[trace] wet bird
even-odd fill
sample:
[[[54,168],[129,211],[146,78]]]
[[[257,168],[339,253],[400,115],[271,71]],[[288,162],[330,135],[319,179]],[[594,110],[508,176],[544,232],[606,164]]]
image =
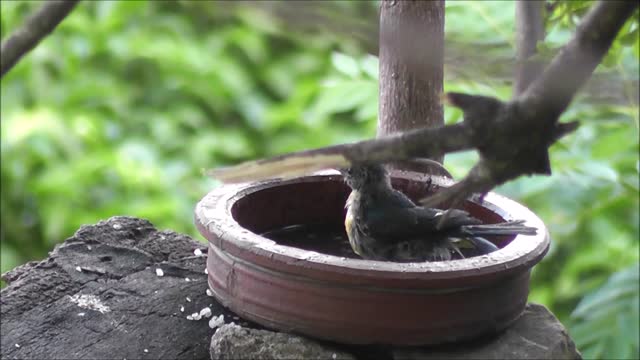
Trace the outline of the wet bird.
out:
[[[355,165],[350,168],[341,170],[347,184],[351,187],[352,191],[346,203],[345,228],[352,250],[364,259],[401,262],[444,261],[463,256],[461,249],[469,249],[468,256],[486,254],[499,249],[493,244],[482,236],[523,234],[534,235],[537,229],[523,225],[523,221],[513,221],[496,224],[484,224],[465,211],[457,209],[443,210],[418,206],[404,194],[392,188],[388,173],[381,164]],[[448,211],[444,223],[439,222]]]

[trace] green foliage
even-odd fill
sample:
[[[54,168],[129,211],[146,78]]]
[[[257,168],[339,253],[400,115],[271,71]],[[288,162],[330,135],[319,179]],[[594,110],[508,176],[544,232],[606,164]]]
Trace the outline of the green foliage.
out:
[[[560,47],[564,44],[585,14],[596,1],[590,0],[573,0],[571,1],[547,1],[553,6],[553,10],[546,15],[546,27],[548,34],[544,43],[538,44],[541,51],[548,57],[557,52]],[[634,57],[629,54],[635,54],[635,59],[639,58],[638,57],[640,45],[638,41],[638,30],[640,23],[639,11],[637,8],[634,14],[619,32],[618,37],[600,66],[600,70],[608,69],[616,67],[620,62],[626,60],[625,66],[638,69],[637,61],[633,61]]]
[[[378,109],[377,58],[366,54],[346,39],[328,34],[302,34],[274,21],[267,12],[229,2],[171,2],[105,1],[84,3],[2,80],[1,164],[2,172],[0,247],[3,272],[26,261],[39,258],[83,224],[125,214],[147,218],[160,227],[173,229],[200,238],[192,224],[192,206],[217,183],[202,176],[201,169],[285,152],[362,139],[374,136]],[[531,299],[549,306],[569,328],[577,343],[588,357],[638,357],[637,330],[627,319],[637,319],[638,295],[637,279],[639,251],[638,104],[630,89],[625,99],[596,104],[585,95],[578,96],[561,120],[582,122],[579,130],[552,147],[553,176],[521,178],[497,190],[527,205],[545,221],[552,235],[552,249],[533,272]],[[446,43],[473,49],[490,61],[513,58],[513,2],[447,1],[446,6]],[[626,81],[638,72],[638,15],[625,26],[600,72]],[[455,73],[445,65],[445,90],[492,95],[506,100],[511,97],[511,84],[501,79],[477,75],[475,64],[466,63]],[[559,2],[548,21],[548,37],[540,48],[552,55],[567,38],[591,1]],[[35,2],[2,2],[0,29],[3,38],[40,4]],[[460,179],[478,158],[474,152],[447,155],[445,166]],[[346,11],[376,4],[359,2],[333,2]],[[446,124],[462,120],[460,110],[445,108]]]
[[[640,336],[639,314],[640,304],[640,267],[636,264],[619,271],[612,275],[602,287],[584,297],[571,315],[570,329],[585,359],[609,358],[618,359],[637,359],[640,355],[637,341]]]
[[[331,85],[331,78],[343,76],[349,58],[336,52],[332,58],[333,43],[309,44],[303,39],[253,28],[246,9],[240,9],[235,17],[217,16],[214,3],[202,3],[202,14],[193,21],[176,13],[180,5],[163,2],[116,2],[84,2],[58,28],[53,36],[47,38],[2,80],[2,229],[3,271],[27,260],[40,258],[56,243],[71,235],[80,225],[118,214],[132,214],[148,218],[158,225],[198,236],[192,224],[192,209],[196,201],[215,184],[200,174],[202,168],[308,147],[315,147],[360,138],[364,119],[374,125],[370,98],[375,96],[376,88],[360,92],[361,84],[354,79],[351,84]],[[40,3],[2,2],[2,30],[13,29]],[[347,102],[343,110],[327,109],[326,103],[340,93]],[[363,73],[371,72],[371,57],[362,59]]]

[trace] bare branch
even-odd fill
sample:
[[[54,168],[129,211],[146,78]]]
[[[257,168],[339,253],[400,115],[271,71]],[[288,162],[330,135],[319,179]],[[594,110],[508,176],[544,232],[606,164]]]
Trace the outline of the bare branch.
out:
[[[543,70],[543,64],[537,61],[533,61],[529,58],[536,54],[537,43],[544,40],[545,34],[543,14],[545,0],[518,0],[515,5],[516,33],[516,71],[514,85],[514,95],[519,95],[524,92],[529,85]]]
[[[416,158],[423,157],[427,154],[437,157],[447,153],[470,149],[472,148],[471,134],[465,123],[432,128],[425,128],[364,141],[290,153],[270,158],[246,162],[233,166],[208,170],[206,174],[219,180],[228,183],[263,180],[269,178],[285,178],[303,175],[319,170],[329,168],[345,168],[354,163],[370,163],[399,161]]]
[[[637,2],[599,1],[587,14],[571,40],[553,60],[544,73],[530,85],[524,94],[509,102],[503,102],[495,98],[454,93],[448,93],[443,99],[451,105],[461,108],[465,114],[463,123],[435,128],[421,129],[377,139],[283,155],[273,159],[251,162],[251,172],[247,173],[247,164],[214,171],[213,175],[224,181],[246,181],[263,179],[274,174],[266,170],[293,161],[301,167],[287,174],[305,174],[305,167],[317,169],[317,156],[336,156],[339,168],[349,164],[365,162],[385,162],[403,160],[420,157],[435,157],[445,153],[475,148],[480,152],[480,160],[460,183],[439,192],[435,197],[423,201],[425,205],[433,206],[443,203],[456,203],[474,193],[484,193],[498,185],[523,175],[551,173],[548,148],[554,142],[577,128],[577,123],[558,124],[558,119],[582,84],[587,80],[610,47],[620,29],[638,6]],[[233,176],[242,173],[241,179]]]
[[[603,59],[621,28],[639,6],[637,1],[601,1],[595,4],[585,16],[571,39],[555,57],[544,72],[526,91],[521,98],[522,106],[542,111],[540,103],[544,103],[546,121],[550,123],[555,122],[557,118],[566,108],[578,90],[589,78],[596,67]]]
[[[15,31],[2,43],[0,51],[0,77],[4,76],[20,59],[23,56],[32,49],[47,35],[52,32],[55,28],[73,9],[80,0],[50,0],[45,2],[43,6],[26,20],[22,27]]]
[[[493,131],[497,131],[491,141],[477,147],[482,159],[457,186],[443,190],[437,197],[423,201],[424,206],[432,206],[439,203],[460,201],[462,195],[474,193],[484,193],[496,186],[523,175],[538,174],[551,174],[548,147],[559,138],[577,128],[577,123],[557,124],[558,119],[582,84],[587,81],[610,47],[619,31],[638,6],[638,2],[610,1],[599,1],[589,11],[579,26],[574,35],[539,78],[534,81],[521,96],[510,103],[500,104],[490,122],[494,123]],[[470,105],[457,103],[465,113],[465,122],[469,121],[487,106],[476,103]],[[475,134],[482,131],[482,125],[476,124]],[[506,142],[510,140],[514,145],[510,147]]]

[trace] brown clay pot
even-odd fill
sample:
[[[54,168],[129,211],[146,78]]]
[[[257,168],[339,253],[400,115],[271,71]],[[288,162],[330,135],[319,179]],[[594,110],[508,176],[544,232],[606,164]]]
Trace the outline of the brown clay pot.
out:
[[[195,210],[195,222],[201,234],[209,240],[208,262],[209,285],[218,301],[242,317],[271,328],[344,343],[365,344],[425,345],[462,340],[501,330],[516,320],[523,311],[527,301],[531,268],[542,259],[549,247],[549,235],[542,221],[525,207],[493,193],[487,195],[482,204],[467,202],[464,209],[487,223],[521,219],[538,228],[538,235],[489,239],[501,249],[487,255],[443,262],[405,263],[380,262],[341,257],[279,244],[257,234],[294,224],[317,223],[341,224],[343,220],[345,201],[349,191],[339,175],[323,174],[287,180],[222,186],[209,193],[198,204]],[[416,173],[394,173],[394,186],[414,198],[425,194],[424,178]],[[438,186],[446,186],[450,181],[437,176],[433,183]]]

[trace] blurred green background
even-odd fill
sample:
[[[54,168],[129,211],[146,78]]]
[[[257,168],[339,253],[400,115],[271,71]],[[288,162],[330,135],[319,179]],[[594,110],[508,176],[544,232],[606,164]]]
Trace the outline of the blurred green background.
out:
[[[377,3],[361,1],[282,2],[188,2],[102,1],[81,3],[66,21],[1,80],[1,266],[2,273],[29,260],[42,259],[53,246],[73,234],[77,227],[116,215],[130,215],[150,219],[157,227],[187,233],[202,241],[192,224],[192,207],[217,183],[200,175],[202,169],[291,151],[374,137],[377,113],[377,58],[367,53],[375,53],[377,34]],[[534,210],[548,224],[553,242],[548,256],[534,269],[530,300],[547,305],[567,326],[586,358],[638,358],[639,258],[638,223],[639,216],[638,23],[638,13],[627,23],[604,63],[561,119],[582,121],[579,130],[552,147],[553,176],[522,178],[497,189]],[[447,1],[445,89],[510,98],[514,50],[514,2]],[[547,19],[547,39],[540,47],[541,58],[548,58],[567,40],[591,1],[560,2]],[[40,2],[34,1],[1,1],[1,35],[4,40]],[[447,156],[445,165],[459,179],[477,159],[472,152]],[[446,108],[446,123],[461,121],[461,112]]]

